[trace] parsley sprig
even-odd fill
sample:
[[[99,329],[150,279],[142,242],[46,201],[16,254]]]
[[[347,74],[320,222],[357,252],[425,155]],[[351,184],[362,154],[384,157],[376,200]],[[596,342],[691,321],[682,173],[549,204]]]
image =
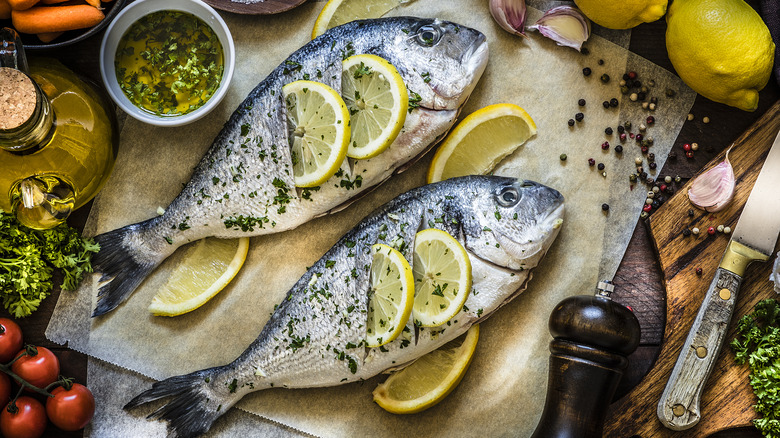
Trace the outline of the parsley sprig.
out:
[[[52,275],[54,268],[61,269],[64,275],[62,288],[66,290],[76,289],[86,273],[92,272],[91,255],[99,250],[99,245],[90,239],[83,239],[76,230],[64,224],[48,230],[34,230],[21,225],[12,214],[0,212],[0,298],[4,306],[16,318],[28,316],[39,307],[41,301],[49,295],[53,286]]]
[[[748,363],[750,370],[750,383],[758,400],[754,408],[761,418],[754,420],[755,427],[768,438],[780,438],[780,303],[774,299],[766,299],[757,304],[753,313],[747,315],[740,319],[737,328],[737,336],[730,344],[735,353],[735,363],[740,364]]]

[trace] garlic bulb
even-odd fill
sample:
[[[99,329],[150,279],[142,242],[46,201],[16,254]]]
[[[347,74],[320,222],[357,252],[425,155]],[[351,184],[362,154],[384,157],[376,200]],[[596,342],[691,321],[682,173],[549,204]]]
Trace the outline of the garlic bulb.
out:
[[[524,26],[527,12],[525,0],[489,0],[489,6],[490,12],[496,22],[505,30],[516,35],[525,35],[525,30]]]
[[[695,206],[708,212],[716,212],[721,210],[727,206],[733,198],[735,183],[735,176],[731,165],[728,159],[728,151],[725,160],[697,177],[691,184],[688,190],[687,194],[690,201]]]
[[[539,31],[544,36],[553,40],[559,45],[573,48],[579,51],[583,43],[589,38],[591,30],[590,22],[578,8],[570,6],[560,6],[549,10],[533,25],[528,28]]]

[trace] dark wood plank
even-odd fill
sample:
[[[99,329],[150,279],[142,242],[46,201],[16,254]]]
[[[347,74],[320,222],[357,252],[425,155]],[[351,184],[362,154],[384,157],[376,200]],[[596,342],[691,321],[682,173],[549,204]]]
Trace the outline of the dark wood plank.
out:
[[[645,438],[673,436],[672,432],[661,425],[656,417],[655,408],[709,283],[728,242],[728,235],[707,235],[706,228],[720,224],[734,227],[770,147],[780,127],[780,101],[738,139],[729,155],[737,180],[737,187],[733,201],[727,208],[715,215],[697,210],[693,218],[687,215],[690,205],[682,190],[650,218],[650,229],[659,253],[660,263],[667,289],[666,324],[663,342],[658,360],[645,379],[631,392],[613,405],[614,414],[607,426],[605,436],[629,436],[638,434]],[[687,437],[702,437],[724,429],[750,425],[755,416],[752,406],[756,401],[748,382],[748,370],[746,366],[736,366],[730,348],[723,348],[702,397],[702,422],[685,433]],[[767,280],[771,267],[769,263],[752,265],[748,270],[737,303],[735,319],[747,314],[759,300],[773,295],[772,286]],[[684,237],[681,233],[683,228],[696,226],[703,231],[699,236]],[[734,339],[734,324],[732,324],[726,339]],[[716,163],[724,158],[725,152],[716,158]],[[702,268],[703,275],[696,274],[697,268]]]

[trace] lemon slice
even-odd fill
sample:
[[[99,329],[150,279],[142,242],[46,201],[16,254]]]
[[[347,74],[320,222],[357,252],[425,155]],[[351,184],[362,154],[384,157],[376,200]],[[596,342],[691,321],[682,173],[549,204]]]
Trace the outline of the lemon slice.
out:
[[[346,156],[357,159],[366,159],[378,155],[393,143],[404,124],[408,106],[408,94],[402,78],[394,66],[382,58],[375,55],[363,54],[350,57],[343,61],[342,84],[341,95],[349,110],[351,125],[351,137]]]
[[[204,238],[187,248],[182,261],[171,274],[168,280],[157,293],[152,300],[148,310],[152,313],[161,316],[174,316],[189,312],[203,305],[217,294],[233,279],[244,263],[247,255],[249,244],[249,237],[235,239]]]
[[[473,356],[479,335],[479,324],[474,324],[466,334],[423,356],[407,367],[393,374],[384,382],[378,385],[373,392],[374,401],[387,411],[399,414],[409,414],[419,412],[436,404],[449,394],[459,383],[467,370]]]
[[[288,129],[291,133],[291,148],[295,184],[299,187],[313,187],[322,184],[338,171],[345,157],[350,137],[350,120],[347,108],[340,96],[330,87],[321,83],[310,81],[296,81],[283,86],[283,92],[287,110]]]
[[[411,267],[400,252],[385,244],[374,244],[372,248],[373,258],[370,271],[371,293],[368,309],[367,332],[366,342],[368,347],[378,347],[390,342],[400,335],[404,328],[411,313],[414,296],[414,284]]]
[[[324,33],[327,29],[359,19],[378,18],[402,3],[402,0],[329,0],[323,8],[315,22],[311,37],[313,39]]]
[[[514,151],[537,132],[535,123],[525,110],[515,104],[494,104],[478,110],[464,118],[453,130],[438,149],[429,168],[427,179],[428,183],[439,181],[458,176],[484,174],[490,171],[505,157]]]
[[[426,327],[435,327],[444,324],[461,310],[471,289],[471,266],[467,253],[461,244],[449,234],[441,230],[431,228],[417,232],[415,239],[413,270],[415,295],[413,309],[413,316],[415,325]]]

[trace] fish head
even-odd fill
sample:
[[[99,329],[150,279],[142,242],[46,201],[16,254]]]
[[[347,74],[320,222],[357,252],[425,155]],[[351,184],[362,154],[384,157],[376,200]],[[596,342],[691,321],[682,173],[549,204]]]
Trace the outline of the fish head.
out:
[[[412,17],[398,17],[392,19],[390,44],[386,44],[381,55],[394,65],[403,78],[412,100],[419,96],[419,102],[414,102],[421,107],[434,110],[457,110],[467,100],[485,69],[488,59],[488,46],[485,35],[478,31],[455,23],[433,19],[424,19]]]
[[[534,268],[549,248],[557,235],[563,222],[564,206],[564,198],[558,191],[535,182],[515,178],[491,177],[485,187],[472,197],[471,201],[473,212],[465,221],[463,228],[466,248],[475,255],[496,265],[505,267],[516,271]]]

